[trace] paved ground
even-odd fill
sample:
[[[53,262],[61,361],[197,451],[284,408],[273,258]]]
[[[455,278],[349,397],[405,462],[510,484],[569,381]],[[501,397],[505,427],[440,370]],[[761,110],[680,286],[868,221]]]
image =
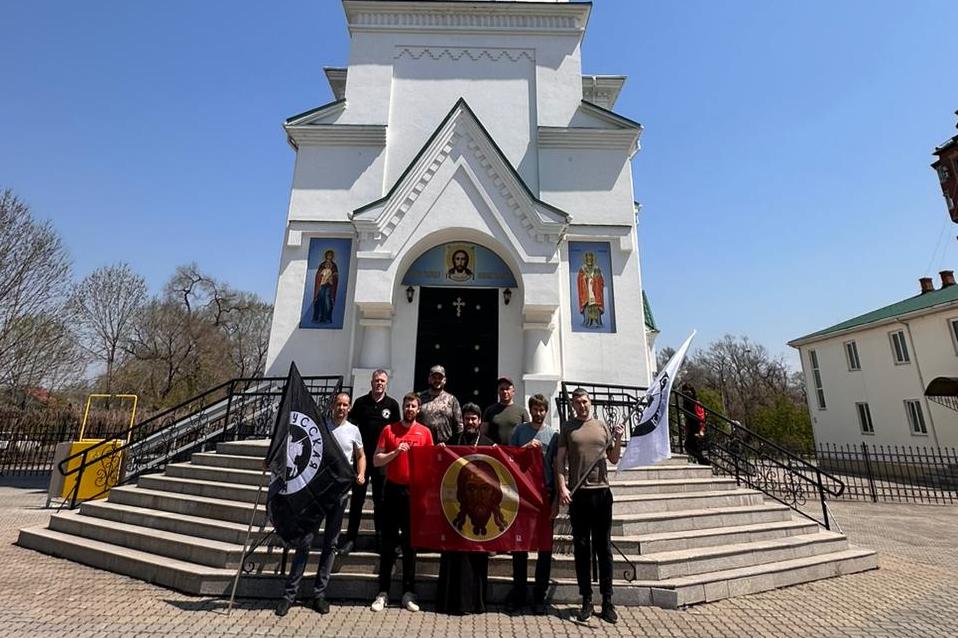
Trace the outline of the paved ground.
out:
[[[651,608],[620,608],[621,620],[615,627],[594,620],[590,626],[581,626],[568,619],[572,608],[562,606],[544,618],[528,616],[511,617],[497,610],[477,617],[451,618],[428,612],[414,614],[393,609],[375,615],[364,606],[336,606],[325,618],[303,607],[294,607],[286,618],[278,619],[272,613],[272,605],[242,600],[230,618],[225,615],[222,601],[186,596],[134,580],[43,555],[13,545],[20,527],[44,523],[50,512],[43,509],[44,491],[33,484],[8,480],[0,484],[0,637],[13,636],[106,636],[228,635],[457,637],[502,636],[593,636],[602,634],[632,636],[707,637],[805,636],[810,637],[893,636],[941,637],[958,635],[958,506],[845,503],[833,503],[833,511],[854,543],[880,550],[880,570],[674,611]]]

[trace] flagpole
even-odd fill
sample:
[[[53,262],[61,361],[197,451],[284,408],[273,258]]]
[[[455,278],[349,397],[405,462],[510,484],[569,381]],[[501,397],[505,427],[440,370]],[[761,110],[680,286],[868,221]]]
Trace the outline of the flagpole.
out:
[[[260,476],[259,484],[255,501],[250,520],[245,537],[239,563],[236,574],[234,578],[227,612],[227,616],[230,616],[234,604],[235,596],[239,580],[245,563],[246,551],[250,538],[261,496],[263,488],[263,479],[265,478],[268,468],[264,462],[264,468]]]

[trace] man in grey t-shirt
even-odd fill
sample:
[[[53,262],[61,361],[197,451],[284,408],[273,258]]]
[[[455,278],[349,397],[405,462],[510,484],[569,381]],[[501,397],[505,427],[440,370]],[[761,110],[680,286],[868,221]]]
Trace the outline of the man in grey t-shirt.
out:
[[[616,623],[618,618],[612,600],[612,570],[611,529],[613,499],[607,476],[607,462],[618,463],[621,452],[621,438],[625,428],[618,424],[611,430],[603,421],[593,418],[589,393],[581,387],[572,392],[573,418],[562,424],[559,435],[555,468],[557,490],[561,505],[568,505],[573,539],[576,576],[583,603],[577,617],[580,622],[587,622],[593,614],[592,592],[590,568],[593,544],[598,561],[600,590],[602,597],[601,618],[610,623]],[[568,463],[568,481],[565,474]]]

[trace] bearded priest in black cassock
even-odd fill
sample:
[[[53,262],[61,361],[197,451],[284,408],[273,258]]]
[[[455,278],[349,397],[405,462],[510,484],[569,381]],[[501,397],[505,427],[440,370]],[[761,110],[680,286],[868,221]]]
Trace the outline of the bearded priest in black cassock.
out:
[[[489,552],[455,552],[449,551],[441,553],[436,602],[437,611],[455,615],[485,613]],[[480,432],[481,409],[475,403],[468,403],[462,407],[463,431],[448,441],[448,445],[465,446],[491,446],[495,443]],[[466,520],[465,525],[471,524]]]

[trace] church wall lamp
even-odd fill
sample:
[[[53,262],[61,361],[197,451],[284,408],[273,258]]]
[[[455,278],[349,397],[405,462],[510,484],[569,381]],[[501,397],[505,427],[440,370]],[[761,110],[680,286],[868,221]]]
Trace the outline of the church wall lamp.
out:
[[[509,305],[512,297],[512,292],[511,288],[506,288],[503,292],[503,300],[505,305]]]
[[[410,285],[406,289],[406,294],[407,302],[412,303],[414,300],[415,295],[415,291],[414,287]]]

